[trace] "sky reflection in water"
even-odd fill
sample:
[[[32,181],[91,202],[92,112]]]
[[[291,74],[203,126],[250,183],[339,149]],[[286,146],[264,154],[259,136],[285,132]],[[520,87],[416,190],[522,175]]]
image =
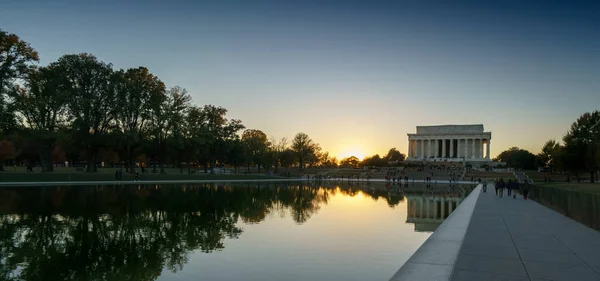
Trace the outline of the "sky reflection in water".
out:
[[[396,187],[389,191],[382,185],[318,185],[270,183],[266,184],[247,184],[119,187],[64,187],[0,188],[0,280],[297,280],[387,280],[429,236],[429,232],[415,232],[415,225],[407,223],[407,205],[405,196]],[[445,196],[462,197],[467,193],[459,190]]]

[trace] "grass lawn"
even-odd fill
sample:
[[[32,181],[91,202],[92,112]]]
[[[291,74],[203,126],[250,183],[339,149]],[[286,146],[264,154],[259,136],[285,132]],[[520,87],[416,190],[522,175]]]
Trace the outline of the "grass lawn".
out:
[[[581,183],[573,182],[569,183],[561,182],[559,183],[544,183],[536,184],[536,185],[544,187],[551,187],[555,188],[568,190],[581,192],[595,194],[600,194],[600,183]]]
[[[93,173],[77,172],[70,172],[60,171],[47,173],[35,172],[0,172],[0,182],[51,182],[74,181],[115,181],[114,170],[111,172],[100,172]],[[202,173],[198,174],[190,174],[184,173],[182,174],[178,171],[165,174],[156,174],[148,173],[140,174],[140,180],[144,181],[157,180],[238,180],[261,179],[280,179],[283,177],[269,176],[262,174],[206,174]],[[129,181],[134,180],[134,174],[123,173],[123,181]]]

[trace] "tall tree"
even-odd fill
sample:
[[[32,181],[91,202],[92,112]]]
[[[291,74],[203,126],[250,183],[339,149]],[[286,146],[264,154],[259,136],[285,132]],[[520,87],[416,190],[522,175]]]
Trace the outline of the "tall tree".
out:
[[[240,138],[236,138],[229,141],[228,152],[228,160],[227,158],[228,163],[234,167],[234,171],[236,174],[238,169],[239,165],[245,162],[247,163],[248,159],[250,158],[246,149],[246,145],[242,141]]]
[[[304,169],[304,166],[307,160],[315,150],[315,144],[311,138],[306,134],[301,132],[297,133],[292,141],[291,149],[294,151],[297,159],[300,164],[301,169]]]
[[[272,136],[270,141],[271,145],[270,152],[271,150],[271,156],[273,157],[273,161],[272,161],[275,168],[275,172],[277,173],[278,172],[278,168],[281,164],[281,156],[284,150],[287,149],[288,144],[287,139],[288,138],[283,137],[278,141],[273,137]]]
[[[115,123],[124,141],[124,147],[123,149],[129,172],[134,172],[135,166],[136,148],[138,148],[142,140],[145,127],[150,120],[152,108],[160,105],[151,103],[163,101],[165,92],[165,85],[145,67],[138,67],[115,73],[113,82],[116,89],[116,100],[119,105],[116,110]]]
[[[559,160],[559,155],[561,148],[560,144],[554,140],[548,140],[544,145],[541,150],[541,152],[537,155],[539,160],[545,165],[551,167],[551,172],[556,165],[557,167],[557,163]]]
[[[169,145],[176,150],[179,155],[177,158],[180,164],[183,157],[182,153],[187,152],[186,159],[188,163],[188,172],[189,170],[189,164],[196,153],[197,145],[201,145],[197,141],[200,129],[202,114],[199,108],[191,106],[191,98],[185,89],[178,87],[172,87],[167,91],[166,95],[157,95],[153,97],[150,113],[151,118],[150,131],[151,138],[153,145],[153,157],[159,164],[161,173],[165,173],[164,165]]]
[[[572,124],[570,129],[563,139],[564,143],[565,162],[566,168],[574,172],[585,171],[589,173],[591,182],[595,182],[595,174],[600,167],[599,155],[600,153],[600,111],[595,111],[590,113],[585,113],[581,116]]]
[[[329,168],[333,168],[337,167],[337,158],[330,156],[328,152],[325,152],[321,153],[320,165],[323,167]]]
[[[248,163],[248,170],[249,172],[251,162],[258,166],[258,172],[260,172],[260,168],[264,163],[265,158],[267,154],[267,150],[270,144],[265,133],[259,130],[253,129],[246,129],[242,134],[242,141],[245,145],[250,157]]]
[[[344,167],[351,168],[358,168],[360,161],[357,157],[353,156],[350,156],[350,157],[343,159],[340,161],[340,165]],[[378,154],[377,156],[379,157]]]
[[[32,66],[32,63],[39,61],[38,53],[26,42],[21,39],[15,34],[9,33],[0,29],[0,137],[8,131],[13,128],[15,124],[14,119],[13,110],[8,103],[5,95],[13,88],[13,84],[16,79],[24,78]]]
[[[210,167],[212,173],[214,166],[218,163],[224,163],[228,157],[227,144],[229,140],[234,140],[237,136],[237,132],[245,128],[242,124],[240,120],[234,119],[229,120],[225,117],[227,112],[225,108],[208,105],[201,108],[192,108],[188,117],[190,129],[201,149],[198,153],[200,161],[202,162],[206,170]]]
[[[14,80],[19,78],[23,78],[30,68],[32,62],[39,61],[38,53],[26,42],[20,39],[17,35],[0,30],[0,94],[5,94],[7,89],[11,86]]]
[[[293,150],[289,148],[283,151],[280,156],[280,160],[281,166],[285,168],[286,170],[287,173],[288,171],[288,169],[295,164],[296,154],[297,153]]]
[[[536,169],[539,160],[535,157],[537,156],[526,150],[521,149],[517,147],[513,147],[499,154],[494,160],[499,161],[506,162],[507,166],[519,169],[530,170]]]
[[[399,152],[395,147],[390,149],[384,159],[389,162],[390,161],[404,161],[406,157],[407,156]]]
[[[9,94],[21,120],[24,131],[30,139],[37,143],[40,159],[42,166],[42,171],[53,171],[53,161],[52,152],[57,141],[59,130],[68,125],[66,106],[69,97],[64,90],[62,77],[55,64],[49,66],[31,70],[28,74],[25,80],[25,88],[17,87]]]
[[[121,105],[116,104],[115,93],[115,88],[113,84],[113,72],[112,65],[99,61],[94,55],[83,53],[79,54],[64,55],[60,58],[56,65],[60,70],[61,74],[66,80],[66,90],[69,97],[67,106],[69,114],[73,121],[73,128],[75,132],[75,137],[86,150],[87,165],[87,171],[92,172],[96,171],[97,154],[103,142],[103,139],[111,126],[111,122],[114,118],[116,109]]]
[[[376,167],[380,167],[387,166],[389,161],[388,162],[387,157],[382,158],[379,154],[375,154],[375,155],[368,157],[365,158],[361,163],[362,165],[371,167],[375,166]]]
[[[311,152],[309,153],[308,154],[305,161],[306,163],[310,168],[320,165],[323,158],[323,152],[321,147],[318,143],[314,143],[314,145]]]
[[[167,136],[168,144],[177,152],[178,166],[185,160],[188,165],[188,174],[190,171],[190,164],[193,159],[194,151],[194,145],[192,141],[189,129],[187,127],[186,120],[191,104],[191,98],[186,89],[177,86],[170,88],[167,92],[166,101],[165,105],[167,106],[169,125],[169,133]]]

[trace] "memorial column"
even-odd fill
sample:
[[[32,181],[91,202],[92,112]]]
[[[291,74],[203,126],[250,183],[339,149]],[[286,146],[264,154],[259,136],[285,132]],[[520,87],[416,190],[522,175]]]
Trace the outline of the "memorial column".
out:
[[[491,159],[490,154],[490,139],[487,139],[486,155],[486,159],[489,159],[487,160]]]
[[[475,148],[476,139],[472,139],[472,153],[471,158],[476,158],[475,155],[476,155]]]
[[[446,139],[444,139],[446,138],[442,139],[442,158],[446,158]]]
[[[479,158],[482,159],[483,157],[483,139],[480,139],[479,144]]]
[[[445,220],[445,201],[444,199],[440,199],[441,216],[442,221],[444,218]]]
[[[459,158],[460,158],[462,153],[461,152],[461,140],[460,137],[457,141],[457,153],[456,157]]]
[[[414,145],[414,158],[418,158],[419,156],[419,141],[417,138],[414,142],[413,147]]]
[[[411,147],[412,145],[411,146],[412,141],[411,137],[409,137],[408,144],[408,150],[407,154],[409,159],[413,158],[412,157]]]
[[[418,217],[423,218],[423,208],[424,202],[422,196],[420,199],[420,204],[421,202],[420,207],[420,216]]]
[[[433,156],[433,151],[432,147],[433,141],[434,140],[430,139],[428,141],[428,152],[429,150],[428,157],[431,158],[429,157]]]
[[[425,158],[425,141],[423,138],[421,141],[421,149],[422,151],[421,158]]]
[[[454,139],[451,138],[450,141],[450,148],[449,157],[452,158],[454,157]]]

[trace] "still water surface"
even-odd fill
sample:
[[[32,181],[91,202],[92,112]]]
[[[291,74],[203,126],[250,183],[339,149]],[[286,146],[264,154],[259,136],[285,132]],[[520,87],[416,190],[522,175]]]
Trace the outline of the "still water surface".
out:
[[[447,192],[410,192],[423,187],[414,186],[404,189],[394,186],[355,184],[248,183],[244,184],[208,184],[164,186],[41,187],[0,188],[0,280],[290,280],[388,280],[409,257],[431,234],[427,231],[420,231],[413,204],[406,204],[425,198],[464,198],[471,188],[457,186]],[[422,219],[426,224],[441,223],[442,219]],[[410,221],[415,223],[406,223],[410,212],[413,216]],[[437,190],[449,190],[439,185]]]

